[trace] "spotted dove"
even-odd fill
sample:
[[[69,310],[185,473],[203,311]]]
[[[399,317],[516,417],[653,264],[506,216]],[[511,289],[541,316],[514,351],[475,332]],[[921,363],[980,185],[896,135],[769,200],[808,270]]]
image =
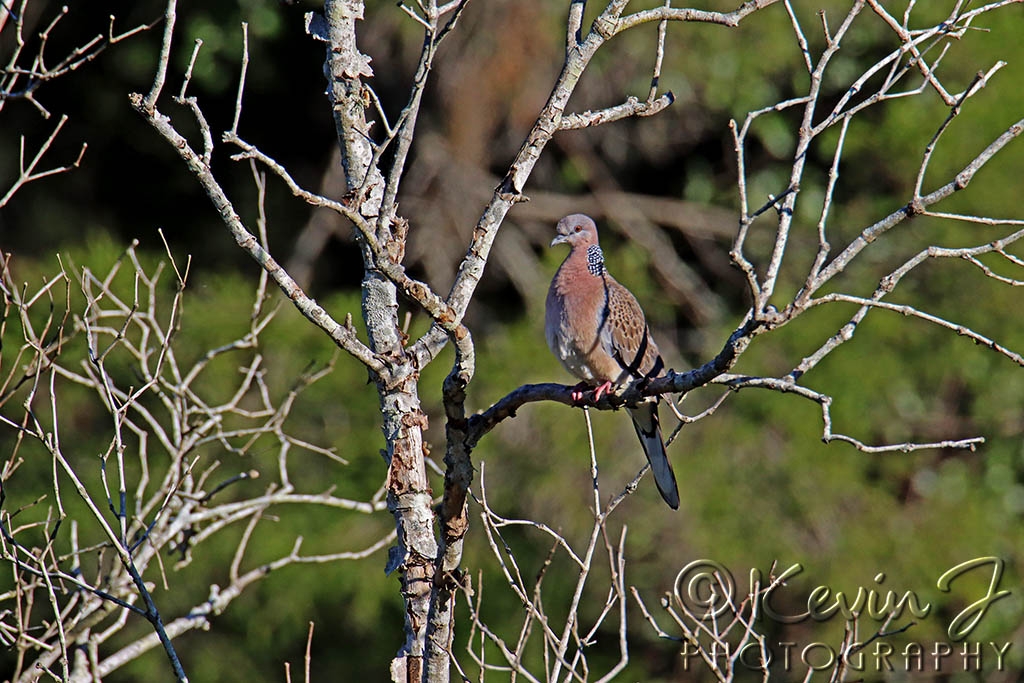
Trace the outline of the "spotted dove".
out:
[[[595,222],[584,214],[572,214],[560,220],[551,246],[567,243],[571,250],[552,280],[546,300],[546,339],[553,353],[569,372],[583,381],[573,394],[575,401],[583,397],[582,387],[593,387],[597,399],[614,387],[620,387],[636,379],[655,377],[663,371],[664,363],[648,328],[643,311],[633,294],[613,278],[606,269]],[[652,470],[659,492],[670,507],[677,510],[679,503],[678,488],[673,470],[667,456],[659,425],[656,396],[628,409]]]

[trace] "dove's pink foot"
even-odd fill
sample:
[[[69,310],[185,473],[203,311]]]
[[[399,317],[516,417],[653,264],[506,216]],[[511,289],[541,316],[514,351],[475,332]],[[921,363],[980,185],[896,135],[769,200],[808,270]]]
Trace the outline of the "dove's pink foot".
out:
[[[583,401],[589,391],[593,391],[593,401],[599,400],[602,396],[610,392],[613,385],[611,381],[607,381],[597,387],[593,387],[585,382],[581,382],[572,388],[570,396],[574,403],[579,403]]]
[[[611,381],[607,381],[594,389],[594,401],[599,400],[604,394],[609,393],[613,385]]]

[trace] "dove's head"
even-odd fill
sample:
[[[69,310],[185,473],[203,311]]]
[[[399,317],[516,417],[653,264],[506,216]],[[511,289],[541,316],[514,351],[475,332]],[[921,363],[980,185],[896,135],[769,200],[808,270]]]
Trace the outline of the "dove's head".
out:
[[[572,214],[561,219],[556,226],[557,236],[551,241],[551,246],[566,243],[573,249],[580,247],[586,248],[598,244],[598,237],[596,225],[590,217],[583,214]]]

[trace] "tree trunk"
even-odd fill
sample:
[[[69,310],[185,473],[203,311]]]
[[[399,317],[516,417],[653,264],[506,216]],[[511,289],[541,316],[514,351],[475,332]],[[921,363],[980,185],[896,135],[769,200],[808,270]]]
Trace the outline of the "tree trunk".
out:
[[[362,284],[362,312],[372,352],[389,360],[389,372],[372,377],[377,386],[386,448],[382,451],[387,465],[387,501],[397,528],[397,545],[390,550],[386,573],[399,572],[405,606],[405,642],[391,665],[393,681],[420,681],[423,677],[426,636],[438,543],[435,535],[431,491],[426,471],[423,431],[428,425],[418,397],[418,378],[413,359],[403,347],[403,337],[398,321],[397,286],[378,270],[377,257],[365,238],[357,235],[363,251],[365,275]],[[365,115],[363,76],[372,76],[368,58],[359,52],[356,42],[356,22],[363,17],[363,3],[358,0],[329,0],[325,2],[326,34],[318,36],[328,41],[326,71],[329,81],[328,94],[335,118],[348,192],[344,200],[377,225],[374,237],[379,245],[391,245],[395,238],[391,230],[392,216],[380,214],[386,181],[374,161],[374,152]],[[448,666],[444,666],[444,678],[446,682]]]

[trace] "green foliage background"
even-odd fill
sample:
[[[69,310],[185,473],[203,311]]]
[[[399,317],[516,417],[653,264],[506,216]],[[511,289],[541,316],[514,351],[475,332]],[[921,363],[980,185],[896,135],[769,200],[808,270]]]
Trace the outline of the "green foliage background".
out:
[[[780,611],[798,612],[818,584],[853,595],[859,588],[915,593],[935,608],[897,642],[946,640],[945,624],[985,589],[976,573],[945,596],[935,582],[950,567],[977,557],[998,556],[1007,562],[1002,586],[1013,594],[993,607],[969,640],[1011,642],[1011,667],[1024,667],[1024,557],[1024,448],[1021,440],[1024,375],[1010,361],[923,322],[877,311],[857,329],[856,337],[803,380],[835,397],[834,429],[872,443],[987,436],[976,452],[940,451],[868,455],[842,444],[822,445],[819,407],[792,396],[744,391],[711,417],[685,429],[670,448],[684,496],[680,511],[669,512],[646,480],[613,520],[612,529],[628,526],[627,579],[652,607],[691,560],[710,558],[731,569],[742,592],[750,569],[803,567],[777,598]],[[151,261],[163,258],[156,230],[163,227],[175,252],[194,258],[177,353],[197,355],[246,329],[257,268],[242,256],[183,167],[127,105],[127,92],[148,89],[160,36],[155,32],[112,48],[79,73],[45,87],[39,98],[72,119],[54,154],[74,154],[81,139],[90,144],[82,169],[28,186],[0,215],[0,244],[20,279],[33,284],[57,270],[53,254],[100,271],[137,238]],[[781,5],[732,30],[700,25],[671,25],[662,86],[675,92],[678,102],[658,118],[624,122],[582,133],[628,191],[695,200],[733,210],[736,202],[728,120],[798,93],[807,80]],[[401,640],[401,603],[395,580],[384,577],[382,553],[363,561],[289,568],[268,577],[204,632],[186,634],[179,649],[192,680],[283,681],[283,662],[301,663],[308,621],[315,621],[314,678],[380,681]],[[181,7],[173,91],[197,36],[205,41],[192,85],[219,130],[229,126],[240,48],[239,20],[249,21],[251,59],[242,135],[284,163],[304,186],[317,188],[335,142],[322,82],[322,48],[302,35],[302,13],[315,7],[250,1]],[[519,144],[559,65],[565,4],[476,0],[462,22],[467,38],[442,50],[419,132],[442,138],[453,155],[499,175]],[[581,543],[589,528],[590,480],[583,413],[558,405],[532,404],[485,439],[475,453],[491,505],[509,516],[537,518]],[[834,246],[908,201],[924,146],[948,112],[934,94],[887,103],[851,126],[832,223]],[[300,489],[366,497],[384,478],[376,399],[359,364],[339,355],[334,372],[304,393],[292,415],[293,430],[314,442],[337,447],[348,467],[311,457],[301,467]],[[943,64],[946,81],[960,88],[999,58],[1009,63],[953,124],[932,162],[925,189],[945,181],[1024,111],[1024,13],[1014,7],[953,45]],[[545,347],[539,308],[493,269],[469,315],[480,363],[470,391],[471,408],[482,409],[524,382],[569,381]],[[897,291],[897,300],[954,319],[1018,351],[1024,350],[1019,291],[983,277],[965,261],[923,266]],[[737,279],[714,279],[709,286],[729,304],[727,314],[698,330],[663,295],[645,254],[610,227],[605,241],[611,270],[639,296],[678,369],[710,359],[742,316],[746,305]],[[390,527],[390,517],[295,507],[262,526],[253,562],[282,555],[301,534],[308,552],[362,547]],[[362,49],[374,57],[375,86],[391,112],[399,110],[420,41],[417,28],[390,2],[369,2]],[[606,106],[648,89],[653,26],[614,40],[595,62],[571,108]],[[867,296],[881,276],[927,245],[957,246],[984,241],[984,229],[919,218],[889,236],[840,282],[843,291]],[[328,364],[336,355],[329,341],[286,305],[260,341],[272,387],[283,392],[307,364]],[[736,370],[750,374],[786,372],[836,330],[854,310],[838,306],[815,311],[756,343]],[[1024,154],[1018,140],[942,210],[1018,218]],[[797,121],[789,112],[760,122],[751,156],[751,198],[783,189]],[[523,611],[496,570],[473,506],[464,567],[486,593],[485,614],[502,631],[513,635]],[[169,616],[188,609],[227,568],[240,528],[209,545],[155,597]],[[603,493],[617,493],[643,463],[624,416],[601,412],[593,417]],[[339,239],[320,258],[310,292],[337,318],[359,310],[358,273],[352,244]],[[687,680],[675,645],[658,639],[631,607],[631,665],[622,680]],[[813,257],[815,212],[832,152],[816,148],[788,259],[804,265]],[[29,105],[13,102],[0,129],[0,188],[15,174],[19,132],[36,144],[51,129]],[[829,87],[834,98],[857,71],[880,57],[883,27],[866,15],[844,46]],[[274,253],[287,254],[310,213],[272,180],[267,200]],[[590,189],[569,147],[555,146],[526,189],[580,193]],[[74,417],[82,471],[103,447],[103,408],[70,391],[63,412]],[[440,387],[451,360],[449,350],[425,371],[421,385],[435,458],[444,450]],[[104,25],[111,12],[128,26],[159,14],[159,3],[70,3],[72,16]],[[49,464],[41,458],[4,485],[15,508],[46,491]],[[213,160],[240,207],[255,214],[249,170],[220,152]],[[765,625],[773,639],[838,643],[842,624]],[[538,572],[550,541],[534,533],[508,532],[525,576]],[[822,5],[837,24],[844,2],[796,3],[814,53],[823,47],[815,12]],[[168,676],[164,658],[155,650],[109,680],[162,680]],[[544,584],[553,605],[572,583],[567,558],[559,555]],[[709,388],[686,397],[683,410],[696,414],[719,395]],[[212,393],[243,361],[212,367],[205,382]],[[920,3],[918,21],[940,21],[951,3]],[[531,238],[542,269],[550,275],[561,257]],[[434,239],[431,226],[411,215],[413,239]],[[799,266],[779,286],[783,296],[799,287]],[[595,647],[614,657],[615,633],[606,632]],[[235,469],[273,467],[256,453]],[[595,614],[605,597],[597,590],[585,610]],[[43,18],[57,10],[53,2],[33,5]],[[460,254],[465,244],[452,240],[436,246]],[[413,309],[413,336],[428,322]],[[458,621],[461,648],[468,621],[464,609]],[[148,629],[129,619],[129,635]],[[457,89],[471,80],[473,100]],[[730,245],[712,244],[723,260]]]

